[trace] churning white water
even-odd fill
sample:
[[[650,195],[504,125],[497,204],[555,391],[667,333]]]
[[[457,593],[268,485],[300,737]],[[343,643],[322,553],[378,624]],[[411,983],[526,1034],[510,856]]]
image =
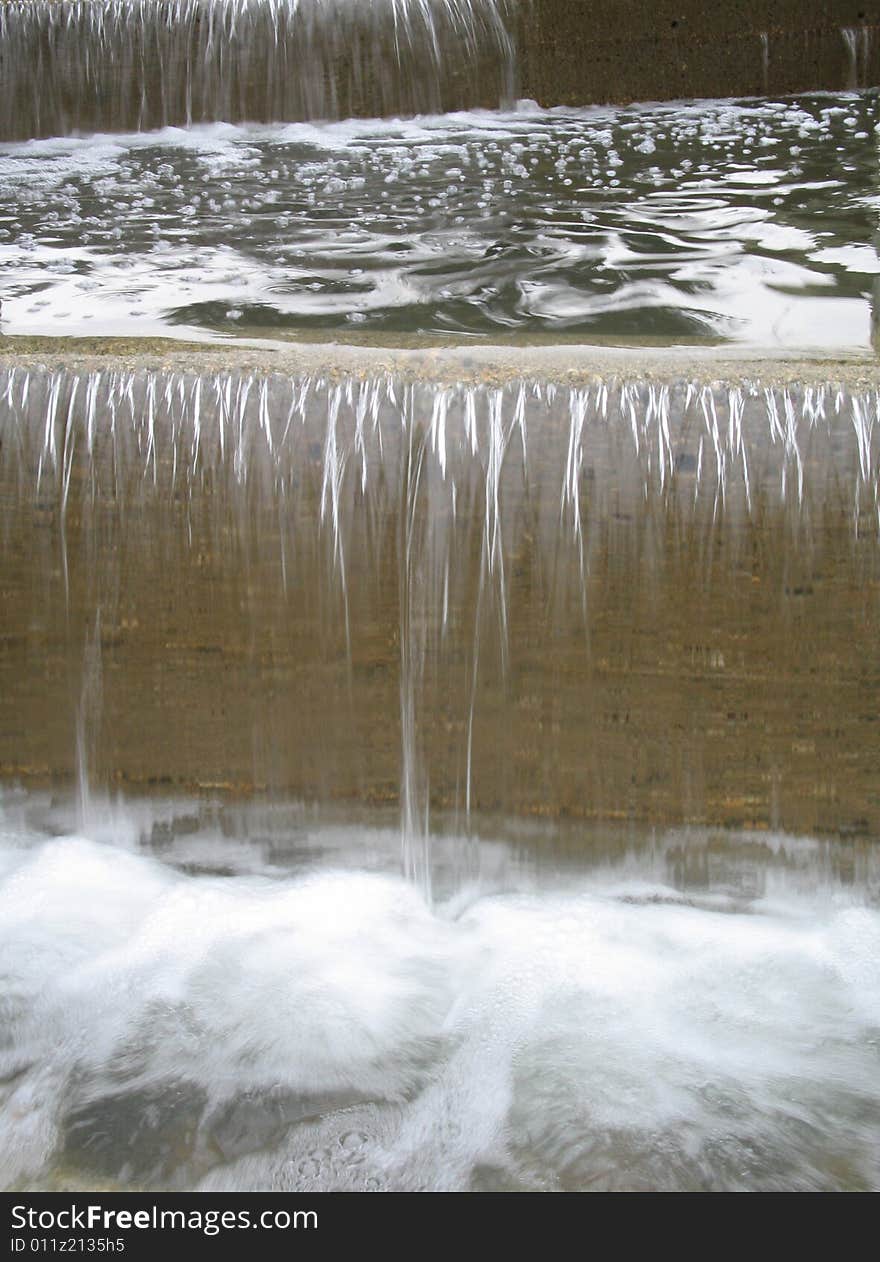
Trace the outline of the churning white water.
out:
[[[179,1186],[312,1189],[863,1188],[880,1184],[880,978],[880,864],[871,848],[785,837],[685,833],[581,836],[576,864],[555,844],[437,842],[440,896],[432,910],[396,873],[396,835],[313,823],[200,817],[192,806],[119,807],[78,835],[39,799],[7,794],[0,843],[0,950],[3,978],[1,1168],[3,1186]]]

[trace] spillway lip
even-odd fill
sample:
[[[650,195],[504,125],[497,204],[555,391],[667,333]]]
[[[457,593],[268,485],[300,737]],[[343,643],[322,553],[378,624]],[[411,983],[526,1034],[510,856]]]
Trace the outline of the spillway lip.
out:
[[[574,386],[619,378],[671,383],[684,381],[709,384],[754,381],[770,386],[836,384],[851,390],[880,389],[880,358],[869,353],[815,353],[769,352],[759,355],[749,349],[677,346],[603,346],[580,344],[506,344],[397,346],[324,342],[236,341],[234,345],[146,338],[80,339],[0,337],[0,369],[70,368],[85,372],[159,370],[207,375],[234,372],[358,380],[390,375],[401,382],[493,386],[524,380]]]

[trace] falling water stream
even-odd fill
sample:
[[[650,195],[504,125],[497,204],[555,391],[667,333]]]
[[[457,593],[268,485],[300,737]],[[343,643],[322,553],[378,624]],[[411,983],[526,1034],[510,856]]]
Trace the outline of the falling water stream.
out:
[[[846,86],[851,89],[869,86],[869,74],[868,70],[872,38],[872,32],[867,26],[843,28],[842,33],[848,56],[848,81]]]

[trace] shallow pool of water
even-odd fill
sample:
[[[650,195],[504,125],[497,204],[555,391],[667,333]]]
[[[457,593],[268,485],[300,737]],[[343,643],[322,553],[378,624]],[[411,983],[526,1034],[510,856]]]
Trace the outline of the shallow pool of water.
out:
[[[46,798],[6,790],[0,824],[0,947],[4,1036],[0,1051],[0,1178],[4,1187],[146,1186],[297,1189],[864,1188],[879,1186],[880,991],[875,963],[880,945],[880,855],[868,844],[702,831],[551,830],[487,824],[484,841],[437,835],[434,906],[399,877],[399,837],[379,819],[330,823],[294,807],[208,807],[191,802],[136,802],[93,810],[85,821]]]
[[[8,143],[0,146],[0,280],[3,334],[107,334],[149,332],[286,335],[331,329],[352,335],[543,336],[698,343],[735,342],[766,348],[869,348],[878,218],[876,95],[850,93],[804,98],[542,111],[526,101],[514,112],[478,112],[386,121],[250,126],[216,124],[148,133]]]

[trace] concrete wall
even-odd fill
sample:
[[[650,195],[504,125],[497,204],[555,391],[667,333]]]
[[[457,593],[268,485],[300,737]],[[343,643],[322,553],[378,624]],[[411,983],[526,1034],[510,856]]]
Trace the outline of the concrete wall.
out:
[[[730,0],[710,5],[700,0],[527,0],[521,21],[520,52],[522,94],[548,105],[770,94],[870,86],[880,83],[880,4],[875,0]],[[842,31],[856,28],[855,49],[848,47]]]

